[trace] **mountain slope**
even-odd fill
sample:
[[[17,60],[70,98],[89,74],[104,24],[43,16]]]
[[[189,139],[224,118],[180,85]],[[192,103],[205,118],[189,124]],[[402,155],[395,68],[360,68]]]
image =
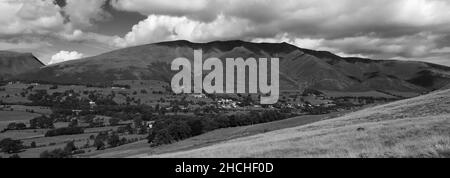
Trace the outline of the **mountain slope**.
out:
[[[0,51],[0,81],[2,80],[6,80],[19,74],[33,70],[39,69],[41,67],[46,66],[34,56],[30,53],[21,53],[6,51]]]
[[[450,90],[444,90],[422,96],[362,110],[334,119],[323,121],[309,125],[296,127],[228,141],[215,145],[188,151],[151,156],[154,157],[450,157]],[[147,157],[145,154],[137,157]]]
[[[203,49],[203,59],[211,57],[218,57],[223,60],[228,57],[234,58],[241,57],[267,58],[276,57],[280,59],[280,86],[282,90],[295,90],[307,87],[326,90],[345,91],[358,91],[385,90],[415,92],[431,91],[444,86],[450,83],[450,67],[441,66],[422,62],[387,61],[353,58],[343,58],[328,52],[304,49],[285,43],[253,43],[241,41],[219,41],[207,43],[193,43],[186,41],[171,41],[121,49],[93,57],[47,66],[36,72],[32,72],[21,76],[20,79],[62,83],[102,83],[117,80],[159,80],[169,82],[174,72],[170,70],[170,62],[177,57],[184,57],[193,60],[193,49]]]

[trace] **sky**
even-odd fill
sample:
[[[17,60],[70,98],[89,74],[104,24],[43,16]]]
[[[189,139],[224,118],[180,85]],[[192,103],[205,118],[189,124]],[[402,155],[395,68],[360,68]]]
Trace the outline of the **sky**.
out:
[[[254,42],[287,42],[303,48],[329,51],[342,56],[352,56],[376,59],[390,59],[424,61],[450,66],[450,1],[444,0],[280,0],[77,0],[0,0],[0,50],[6,50],[32,53],[45,63],[50,64],[92,56],[117,49],[144,44],[181,39],[196,42],[206,42],[220,40],[242,40]]]

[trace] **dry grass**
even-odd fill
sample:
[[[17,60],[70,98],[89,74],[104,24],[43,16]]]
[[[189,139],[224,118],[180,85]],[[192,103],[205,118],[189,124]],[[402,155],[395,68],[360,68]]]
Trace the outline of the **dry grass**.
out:
[[[352,158],[359,157],[450,157],[450,89],[415,98],[401,101],[366,109],[337,118],[316,123],[310,125],[275,131],[263,134],[237,139],[206,147],[187,151],[157,155],[151,157],[322,157],[348,157]]]

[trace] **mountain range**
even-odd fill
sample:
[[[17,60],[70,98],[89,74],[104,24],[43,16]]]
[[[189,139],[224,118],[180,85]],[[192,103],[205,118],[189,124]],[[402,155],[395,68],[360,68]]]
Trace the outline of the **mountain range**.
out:
[[[107,83],[116,80],[156,80],[170,82],[172,76],[176,73],[170,70],[170,65],[173,59],[183,57],[193,60],[193,51],[197,49],[203,49],[203,58],[217,57],[223,60],[229,57],[235,58],[240,57],[268,58],[275,57],[280,58],[280,90],[298,90],[306,87],[323,90],[338,91],[386,91],[413,92],[420,93],[439,89],[450,84],[450,67],[425,62],[386,60],[374,60],[370,59],[341,57],[330,52],[305,49],[286,43],[254,43],[236,40],[232,41],[218,41],[207,43],[194,43],[183,40],[177,41],[163,42],[126,48],[113,51],[96,56],[45,66],[30,54],[0,53],[1,59],[0,63],[1,75],[11,78],[20,80],[56,83],[85,84],[92,84]],[[3,60],[14,61],[14,65]]]

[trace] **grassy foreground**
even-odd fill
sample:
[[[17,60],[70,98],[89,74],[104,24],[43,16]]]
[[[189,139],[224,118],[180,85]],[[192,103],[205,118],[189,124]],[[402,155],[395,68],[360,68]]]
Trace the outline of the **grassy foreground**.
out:
[[[365,157],[450,157],[450,90],[434,92],[430,94],[375,107],[369,108],[342,116],[335,119],[327,120],[307,125],[274,131],[257,135],[234,139],[217,144],[191,150],[157,155],[138,155],[138,157],[243,157],[317,157],[325,158],[330,157],[348,157],[352,158]]]

